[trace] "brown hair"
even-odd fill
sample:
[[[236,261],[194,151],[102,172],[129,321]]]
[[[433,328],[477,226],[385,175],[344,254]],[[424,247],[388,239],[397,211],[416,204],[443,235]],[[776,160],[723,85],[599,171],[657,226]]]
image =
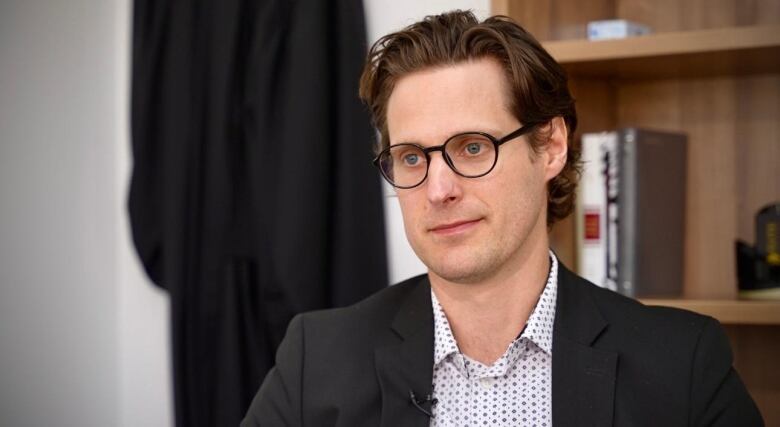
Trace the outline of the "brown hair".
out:
[[[568,152],[566,164],[560,174],[551,180],[548,187],[548,203],[547,222],[548,226],[565,217],[573,210],[576,186],[581,172],[580,149],[574,144],[573,136],[577,122],[574,100],[568,90],[566,72],[542,47],[533,36],[508,17],[494,16],[480,23],[470,11],[455,11],[428,17],[399,31],[382,37],[370,49],[360,81],[360,97],[369,107],[375,124],[381,135],[379,150],[389,146],[386,111],[389,98],[397,81],[405,75],[427,68],[452,65],[465,61],[489,57],[498,61],[503,67],[511,89],[509,110],[523,124],[540,124],[530,135],[529,140],[534,153],[539,153],[549,138],[552,128],[549,124],[554,117],[562,117],[568,130]]]

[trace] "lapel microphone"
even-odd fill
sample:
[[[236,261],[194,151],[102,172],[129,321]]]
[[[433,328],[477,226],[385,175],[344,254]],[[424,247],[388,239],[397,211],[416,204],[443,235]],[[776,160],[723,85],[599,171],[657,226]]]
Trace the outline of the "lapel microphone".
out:
[[[419,398],[415,395],[414,391],[410,389],[409,394],[411,403],[420,411],[427,415],[429,418],[433,418],[434,416],[431,411],[427,410],[420,405],[430,402],[431,406],[436,405],[438,400],[434,398],[433,399],[431,394],[426,395],[424,398]]]

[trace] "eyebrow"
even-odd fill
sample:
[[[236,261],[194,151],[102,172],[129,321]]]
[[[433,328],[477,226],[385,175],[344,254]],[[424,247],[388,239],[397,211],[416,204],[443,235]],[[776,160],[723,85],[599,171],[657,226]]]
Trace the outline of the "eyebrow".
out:
[[[402,144],[412,144],[424,147],[429,146],[441,145],[442,144],[449,139],[457,135],[468,133],[473,133],[477,132],[486,133],[492,136],[497,139],[499,139],[505,135],[496,136],[500,131],[493,129],[489,130],[485,128],[464,128],[464,130],[453,132],[443,139],[439,140],[439,142],[434,144],[426,145],[421,142],[412,139],[408,140],[401,140],[397,142],[391,141],[388,146],[392,146]]]

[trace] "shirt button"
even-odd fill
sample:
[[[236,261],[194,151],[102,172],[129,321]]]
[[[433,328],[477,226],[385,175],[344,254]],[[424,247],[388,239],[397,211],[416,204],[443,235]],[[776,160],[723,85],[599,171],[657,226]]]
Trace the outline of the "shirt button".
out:
[[[479,381],[480,384],[483,388],[488,389],[493,385],[494,381],[492,378],[484,377],[486,378],[481,378]]]

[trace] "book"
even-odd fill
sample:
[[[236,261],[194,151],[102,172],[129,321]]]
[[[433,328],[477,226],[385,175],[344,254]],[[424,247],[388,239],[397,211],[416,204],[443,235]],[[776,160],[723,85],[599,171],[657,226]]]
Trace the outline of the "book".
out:
[[[582,149],[583,170],[578,198],[576,217],[579,274],[598,285],[632,297],[667,297],[681,295],[684,270],[685,206],[687,147],[687,137],[682,134],[629,128],[614,131],[583,134]]]

